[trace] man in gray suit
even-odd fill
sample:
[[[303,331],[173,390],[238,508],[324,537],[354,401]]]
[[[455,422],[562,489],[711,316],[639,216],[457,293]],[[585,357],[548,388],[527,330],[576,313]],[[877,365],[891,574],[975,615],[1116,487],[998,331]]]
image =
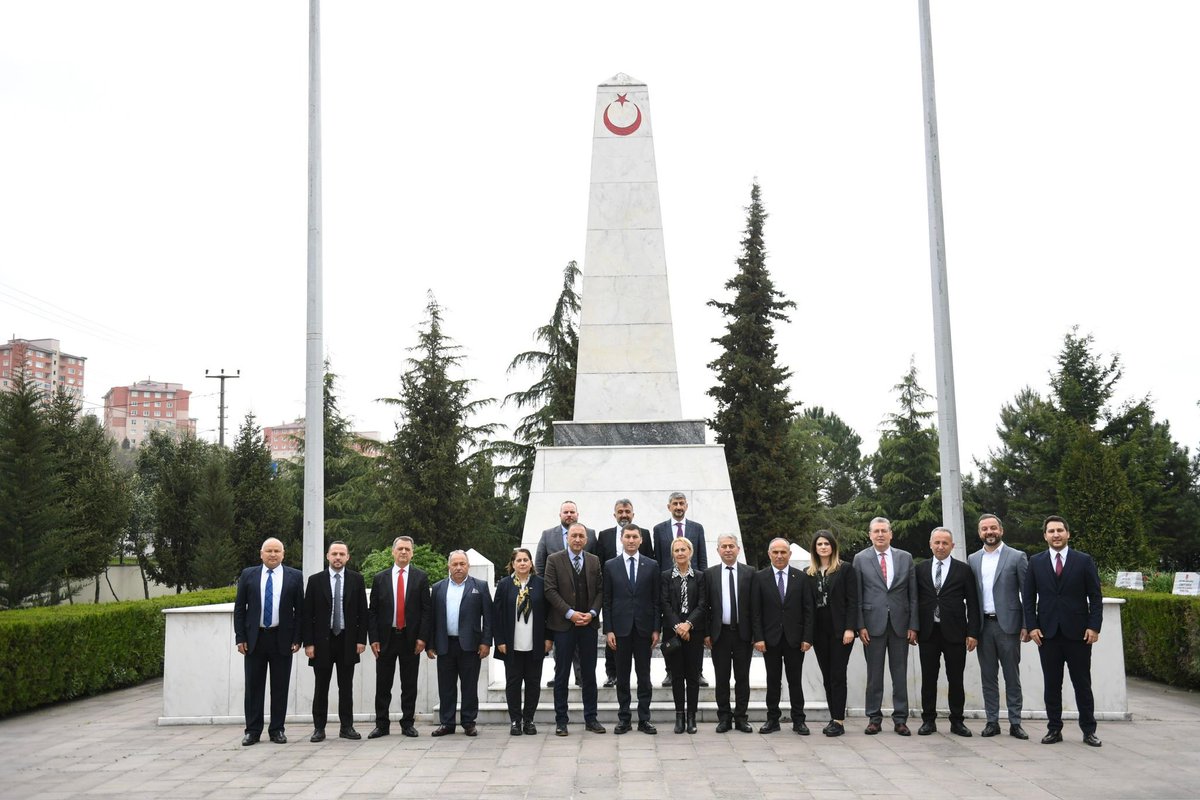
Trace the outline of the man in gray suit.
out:
[[[560,525],[549,528],[543,531],[537,547],[534,561],[536,574],[544,576],[547,557],[553,553],[567,549],[567,534],[570,527],[578,523],[578,510],[575,501],[567,500],[560,503]],[[585,551],[597,555],[597,536],[594,530],[584,525],[587,537]],[[581,686],[581,670],[578,652],[573,659],[574,681],[575,686]],[[554,685],[554,681],[550,680],[545,684],[549,687]]]
[[[883,673],[885,656],[889,666],[893,690],[893,718],[895,733],[905,736],[912,735],[906,723],[908,714],[907,679],[907,647],[917,641],[918,619],[918,600],[913,558],[907,551],[891,548],[892,532],[889,519],[877,517],[870,522],[869,533],[872,545],[855,555],[853,565],[858,576],[859,610],[858,626],[867,665],[867,676],[865,705],[869,723],[865,730],[868,735],[878,734],[882,728]]]
[[[988,513],[978,519],[978,534],[984,546],[967,558],[975,577],[979,594],[982,619],[981,637],[977,648],[986,718],[982,736],[988,737],[1000,734],[998,672],[1003,670],[1010,735],[1020,739],[1029,739],[1021,724],[1022,694],[1019,670],[1021,643],[1028,640],[1023,622],[1022,601],[1028,566],[1027,554],[1004,545],[1002,541],[1004,533],[1001,521],[996,515]]]

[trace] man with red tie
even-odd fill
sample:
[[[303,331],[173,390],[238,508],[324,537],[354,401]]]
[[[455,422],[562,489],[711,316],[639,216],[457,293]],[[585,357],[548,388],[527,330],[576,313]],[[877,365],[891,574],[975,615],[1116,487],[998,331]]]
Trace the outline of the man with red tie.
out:
[[[414,724],[420,662],[420,654],[425,650],[430,624],[430,587],[426,573],[410,564],[413,554],[414,543],[411,537],[399,536],[393,542],[394,566],[377,574],[372,585],[368,618],[368,634],[372,650],[376,657],[376,723],[368,738],[376,738],[390,734],[390,708],[394,676],[398,665],[401,685],[401,731],[405,736],[416,737],[418,733]]]

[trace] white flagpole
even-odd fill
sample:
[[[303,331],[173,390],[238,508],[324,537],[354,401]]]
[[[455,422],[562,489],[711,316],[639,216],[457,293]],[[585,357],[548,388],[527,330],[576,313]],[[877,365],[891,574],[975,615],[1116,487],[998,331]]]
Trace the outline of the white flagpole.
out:
[[[306,343],[306,403],[303,529],[303,571],[306,576],[322,569],[324,548],[323,415],[323,384],[324,380],[322,286],[322,196],[320,98],[320,0],[309,0],[309,80],[308,159],[307,310]]]

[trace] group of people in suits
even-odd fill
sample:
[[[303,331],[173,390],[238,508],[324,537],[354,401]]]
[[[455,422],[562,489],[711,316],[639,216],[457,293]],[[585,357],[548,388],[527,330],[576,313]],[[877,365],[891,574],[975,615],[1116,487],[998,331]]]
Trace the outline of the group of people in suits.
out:
[[[327,568],[303,582],[300,571],[282,565],[284,546],[275,538],[262,543],[261,564],[241,572],[234,612],[236,647],[245,657],[245,746],[262,737],[267,676],[271,686],[270,740],[282,744],[292,655],[303,646],[315,677],[312,742],[325,739],[329,684],[337,668],[341,738],[361,739],[353,726],[353,671],[368,642],[376,659],[376,720],[368,739],[389,735],[392,688],[397,668],[401,677],[401,733],[417,737],[414,722],[420,655],[437,659],[440,720],[432,735],[476,734],[478,671],[492,648],[505,665],[506,695],[512,735],[533,735],[545,656],[553,650],[555,734],[568,736],[568,686],[575,661],[586,731],[605,733],[597,712],[597,633],[602,630],[618,700],[617,735],[633,730],[633,683],[636,679],[637,730],[657,734],[651,715],[650,658],[659,642],[671,673],[676,733],[695,733],[703,651],[710,651],[716,680],[717,732],[753,732],[748,720],[750,660],[756,650],[766,662],[767,718],[759,734],[782,730],[782,682],[787,680],[792,731],[808,736],[801,676],[805,653],[816,653],[829,713],[825,736],[844,735],[848,662],[856,640],[862,642],[867,669],[865,704],[868,736],[882,732],[884,662],[891,675],[893,728],[908,737],[907,647],[920,649],[922,736],[937,732],[937,685],[945,665],[951,733],[972,736],[964,721],[966,653],[977,652],[986,718],[983,737],[1000,734],[999,675],[1003,673],[1010,736],[1029,739],[1021,724],[1020,646],[1035,642],[1045,678],[1046,745],[1062,741],[1062,678],[1070,672],[1085,744],[1099,748],[1090,682],[1091,646],[1098,640],[1103,612],[1099,577],[1092,557],[1068,546],[1070,531],[1061,516],[1046,517],[1043,528],[1049,549],[1031,558],[1004,544],[1001,519],[986,513],[977,522],[982,547],[964,562],[952,558],[953,533],[940,526],[930,534],[931,557],[916,565],[911,554],[892,546],[891,523],[880,516],[869,523],[870,545],[846,563],[832,532],[817,531],[806,571],[791,566],[791,544],[781,537],[768,543],[769,566],[757,571],[740,561],[740,544],[732,534],[715,541],[720,562],[708,568],[702,526],[686,518],[687,498],[676,492],[669,501],[672,519],[655,527],[650,546],[627,498],[614,504],[615,527],[596,533],[581,524],[573,501],[560,506],[560,526],[544,532],[535,554],[518,547],[493,597],[486,583],[470,576],[465,552],[450,553],[447,578],[430,587],[426,573],[412,565],[413,540],[403,535],[392,543],[393,567],[375,575],[368,604],[363,576],[347,567],[349,552],[342,541],[329,545]]]

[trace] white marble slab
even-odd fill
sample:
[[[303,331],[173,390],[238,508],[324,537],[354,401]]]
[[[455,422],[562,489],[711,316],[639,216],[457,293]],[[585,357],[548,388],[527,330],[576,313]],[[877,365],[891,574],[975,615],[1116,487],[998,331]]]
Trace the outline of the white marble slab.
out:
[[[667,275],[584,276],[581,296],[592,298],[592,302],[584,304],[581,312],[580,325],[627,325],[660,324],[670,325],[672,321]]]
[[[661,213],[657,181],[640,183],[592,183],[589,193],[588,229],[662,229]]]
[[[663,234],[661,227],[656,229],[588,230],[585,245],[585,279],[602,276],[639,275],[667,275]]]
[[[592,184],[607,183],[641,182],[657,183],[656,167],[653,138],[648,136],[614,137],[605,130],[605,135],[594,138],[591,166],[591,180]]]
[[[682,416],[677,372],[672,370],[655,373],[625,373],[618,379],[607,373],[577,373],[575,419],[581,421],[620,421],[635,413],[639,421],[676,420]],[[622,396],[614,392],[613,387],[619,385],[629,390]]]

